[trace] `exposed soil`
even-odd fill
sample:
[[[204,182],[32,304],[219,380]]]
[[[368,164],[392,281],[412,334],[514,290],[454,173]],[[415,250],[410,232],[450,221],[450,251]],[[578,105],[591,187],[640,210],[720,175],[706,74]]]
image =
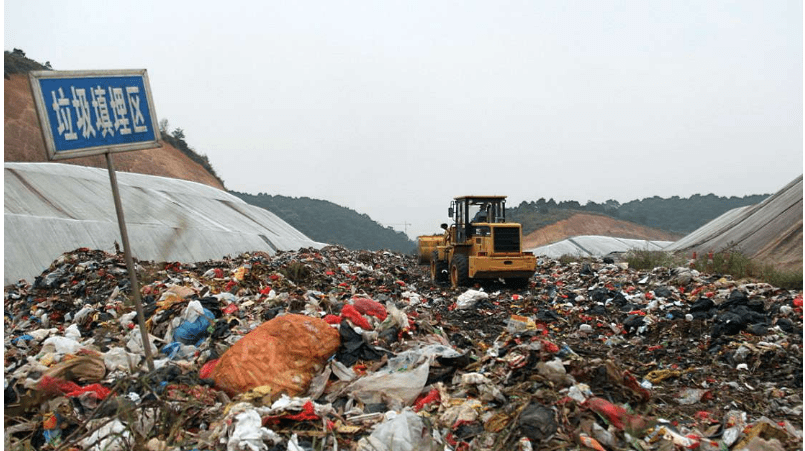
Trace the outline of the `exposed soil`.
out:
[[[529,249],[557,242],[574,236],[591,235],[597,235],[631,239],[670,241],[675,241],[683,237],[682,235],[642,226],[631,222],[623,221],[600,215],[581,213],[533,232],[523,238],[523,247]]]
[[[27,74],[11,74],[4,81],[4,162],[44,162],[48,161]],[[161,148],[118,153],[114,157],[115,169],[119,171],[154,175],[192,181],[223,189],[221,183],[200,165],[164,141]],[[107,168],[105,156],[100,155],[89,157],[85,157],[58,161],[62,163],[103,168]]]

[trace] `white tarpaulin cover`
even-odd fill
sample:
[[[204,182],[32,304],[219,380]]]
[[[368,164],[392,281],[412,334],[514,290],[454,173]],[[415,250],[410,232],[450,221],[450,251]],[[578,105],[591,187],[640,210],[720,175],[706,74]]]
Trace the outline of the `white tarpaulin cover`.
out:
[[[751,257],[779,262],[802,262],[803,189],[803,177],[799,176],[776,193],[756,205],[737,208],[727,212],[696,230],[667,248],[671,251],[684,251],[687,255],[695,251],[702,255],[710,251],[719,252],[728,249],[736,249]]]
[[[324,244],[313,241],[269,211],[249,204],[226,192],[200,183],[134,173],[116,172],[132,254],[138,260],[197,262],[253,251],[263,251],[272,255],[278,250],[294,250],[306,247],[321,248]],[[108,170],[58,163],[4,163],[4,286],[24,278],[30,282],[63,253],[82,247],[114,252],[116,242],[122,246]]]
[[[654,241],[635,239],[630,239],[590,235],[572,237],[559,242],[532,249],[530,250],[537,256],[545,256],[551,258],[558,258],[565,255],[585,257],[587,256],[602,257],[613,252],[626,252],[630,250],[650,250],[655,251],[660,250],[673,243],[670,241]]]

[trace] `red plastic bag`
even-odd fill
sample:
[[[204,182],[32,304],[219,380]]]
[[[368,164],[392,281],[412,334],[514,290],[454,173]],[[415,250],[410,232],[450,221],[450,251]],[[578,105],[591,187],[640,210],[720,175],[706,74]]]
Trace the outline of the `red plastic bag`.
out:
[[[110,389],[99,384],[92,384],[82,387],[74,382],[43,375],[38,385],[39,389],[47,393],[61,395],[68,397],[76,397],[82,394],[87,393],[91,394],[95,398],[100,400],[104,399],[111,393]]]
[[[594,397],[586,400],[584,404],[586,407],[604,417],[611,424],[619,430],[623,430],[624,426],[624,421],[629,414],[623,407],[617,406],[601,398]]]
[[[267,321],[239,340],[222,355],[212,374],[216,386],[233,396],[259,386],[272,386],[272,394],[287,393],[290,397],[302,394],[308,387],[312,378],[323,368],[328,358],[336,352],[340,344],[339,332],[321,319],[295,314],[288,314]]]
[[[365,330],[369,330],[372,328],[368,321],[361,314],[353,305],[347,304],[342,307],[341,313],[341,317],[350,320],[354,324],[359,327]]]
[[[290,414],[283,417],[285,419],[293,420],[297,421],[316,420],[321,418],[317,415],[316,415],[313,403],[309,401],[304,404],[302,412],[295,414]]]
[[[219,359],[214,359],[209,361],[203,365],[199,372],[199,377],[203,379],[209,379],[215,367],[219,361]]]
[[[377,318],[381,321],[385,320],[387,316],[386,308],[381,304],[371,299],[365,298],[354,298],[352,302],[354,306],[361,314],[373,316]]]
[[[418,412],[431,403],[440,402],[441,398],[438,389],[433,388],[431,391],[424,395],[420,395],[415,403],[414,407],[414,411]]]
[[[617,406],[602,398],[593,397],[586,400],[582,405],[597,413],[603,417],[617,429],[632,432],[642,431],[646,428],[651,426],[652,421],[648,420],[642,416],[628,413],[623,407]]]

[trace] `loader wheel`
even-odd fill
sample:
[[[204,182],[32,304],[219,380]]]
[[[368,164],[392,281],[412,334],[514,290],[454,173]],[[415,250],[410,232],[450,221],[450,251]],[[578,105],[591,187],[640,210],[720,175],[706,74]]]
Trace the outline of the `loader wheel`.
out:
[[[450,278],[452,287],[455,288],[462,286],[466,286],[469,284],[469,280],[468,269],[469,271],[468,256],[461,254],[455,254],[453,257],[450,269]]]
[[[442,282],[442,281],[446,280],[445,272],[447,269],[447,265],[445,261],[438,260],[438,252],[433,250],[430,266],[431,281],[434,283]]]

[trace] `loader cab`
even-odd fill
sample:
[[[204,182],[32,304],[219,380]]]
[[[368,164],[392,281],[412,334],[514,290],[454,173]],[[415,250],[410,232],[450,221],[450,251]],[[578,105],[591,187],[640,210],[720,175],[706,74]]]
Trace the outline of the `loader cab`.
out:
[[[489,236],[491,232],[490,224],[505,222],[505,202],[506,196],[463,196],[454,198],[448,211],[448,215],[453,220],[456,230],[456,243],[462,243],[475,236]]]

